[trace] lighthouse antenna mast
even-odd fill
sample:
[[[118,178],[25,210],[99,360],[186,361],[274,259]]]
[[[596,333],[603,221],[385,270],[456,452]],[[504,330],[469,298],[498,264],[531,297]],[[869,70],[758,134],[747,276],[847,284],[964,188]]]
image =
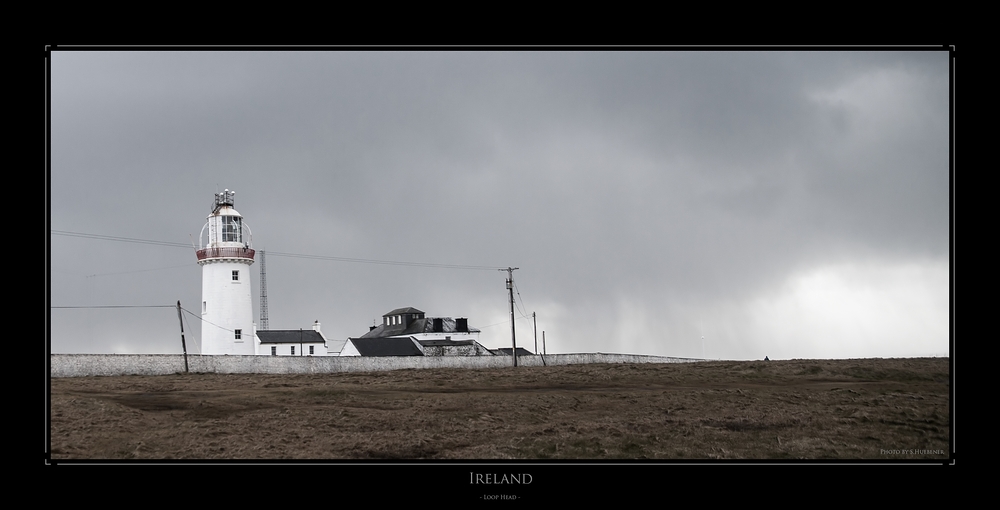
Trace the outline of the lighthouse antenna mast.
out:
[[[266,277],[265,250],[260,250],[260,285],[261,289],[260,294],[260,313],[261,329],[265,331],[269,330]]]

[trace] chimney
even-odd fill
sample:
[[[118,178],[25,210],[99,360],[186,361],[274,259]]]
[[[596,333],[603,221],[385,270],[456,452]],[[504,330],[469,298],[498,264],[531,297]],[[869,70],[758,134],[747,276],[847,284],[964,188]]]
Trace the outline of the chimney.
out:
[[[321,331],[320,326],[320,322],[317,320],[316,319],[312,328],[314,331],[319,332]]]
[[[456,332],[469,332],[467,318],[456,318]]]
[[[443,320],[440,318],[434,318],[433,321],[433,332],[443,332]]]

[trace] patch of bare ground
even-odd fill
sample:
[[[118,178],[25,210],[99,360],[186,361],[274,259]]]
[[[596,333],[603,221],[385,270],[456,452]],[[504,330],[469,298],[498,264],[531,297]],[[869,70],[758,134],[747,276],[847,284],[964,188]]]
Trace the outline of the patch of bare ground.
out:
[[[683,364],[605,364],[472,370],[456,369],[406,370],[357,374],[278,375],[190,375],[59,378],[51,380],[51,459],[807,459],[947,459],[949,450],[948,359],[803,360],[759,362],[710,362]]]

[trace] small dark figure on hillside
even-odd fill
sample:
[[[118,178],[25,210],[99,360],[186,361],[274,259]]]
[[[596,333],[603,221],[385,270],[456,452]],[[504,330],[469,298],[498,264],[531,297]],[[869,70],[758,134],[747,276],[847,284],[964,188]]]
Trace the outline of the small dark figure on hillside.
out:
[[[764,361],[769,361],[769,359],[766,355]]]

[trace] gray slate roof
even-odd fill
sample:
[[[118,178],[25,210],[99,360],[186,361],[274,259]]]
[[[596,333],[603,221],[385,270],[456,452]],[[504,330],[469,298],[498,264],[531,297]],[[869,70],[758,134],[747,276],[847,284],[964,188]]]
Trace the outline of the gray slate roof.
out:
[[[255,335],[260,339],[262,344],[287,344],[310,343],[324,343],[324,339],[319,333],[311,329],[306,330],[257,330]]]
[[[354,345],[362,356],[423,356],[423,352],[414,343],[413,339],[407,337],[402,338],[351,338],[350,340]]]
[[[498,348],[490,351],[495,353],[494,354],[510,356],[511,354],[511,348]],[[534,355],[529,351],[518,346],[517,351],[517,355],[519,356],[530,355]]]
[[[412,307],[406,307],[404,308],[398,308],[391,311],[383,315],[383,317],[405,314],[421,314],[425,312]]]

